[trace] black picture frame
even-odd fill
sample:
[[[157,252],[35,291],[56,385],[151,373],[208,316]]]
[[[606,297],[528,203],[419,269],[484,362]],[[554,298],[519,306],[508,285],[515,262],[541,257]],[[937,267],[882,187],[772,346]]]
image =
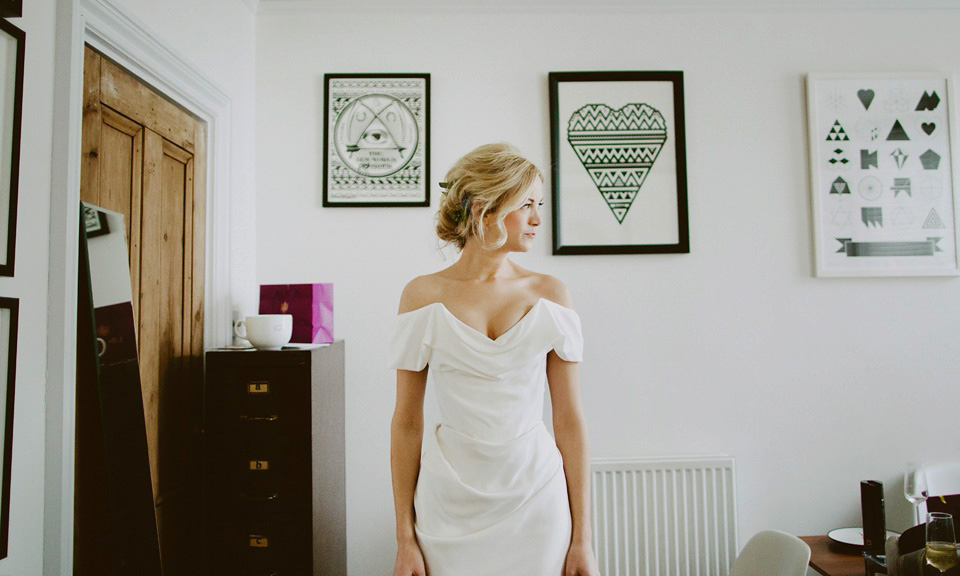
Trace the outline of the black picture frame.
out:
[[[0,559],[8,557],[11,494],[13,431],[18,331],[19,317],[19,299],[0,296],[0,381],[2,385],[0,396],[3,400],[3,408],[0,413],[5,420],[0,425],[3,435],[1,444],[3,449],[0,494]]]
[[[22,0],[0,0],[0,17],[8,18],[11,17],[22,17]]]
[[[690,252],[687,197],[683,79],[683,71],[616,71],[612,72],[549,72],[549,81],[554,255],[685,253]]]
[[[0,166],[0,260],[0,276],[14,277],[16,245],[17,212],[20,165],[20,145],[23,99],[25,33],[8,21],[0,19],[0,37],[6,42],[0,42],[0,63],[4,67],[0,73],[3,83],[0,87]],[[9,178],[2,177],[8,174]]]
[[[394,73],[374,74],[326,73],[324,79],[322,206],[327,207],[430,207],[430,75],[425,73]]]
[[[81,207],[82,220],[87,238],[92,238],[104,235],[109,234],[110,229],[105,212],[90,205],[82,204]]]

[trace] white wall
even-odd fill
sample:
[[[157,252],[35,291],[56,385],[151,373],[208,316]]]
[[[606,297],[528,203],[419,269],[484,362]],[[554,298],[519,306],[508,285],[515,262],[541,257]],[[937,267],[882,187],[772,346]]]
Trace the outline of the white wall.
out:
[[[51,170],[55,0],[24,2],[24,16],[10,21],[26,32],[24,92],[15,270],[14,278],[0,278],[0,295],[20,299],[18,350],[16,373],[9,543],[9,556],[0,561],[0,574],[40,574],[42,563],[44,488],[44,387],[46,367],[46,347],[49,210]]]
[[[507,140],[519,146],[542,167],[549,167],[548,70],[684,70],[691,241],[690,255],[552,256],[547,236],[532,253],[516,258],[524,265],[559,276],[568,284],[583,320],[588,349],[582,369],[583,397],[595,456],[636,456],[729,453],[737,458],[741,542],[768,526],[806,535],[859,523],[859,480],[876,478],[886,483],[889,524],[902,529],[909,514],[897,480],[907,459],[938,460],[959,457],[960,278],[813,279],[803,77],[810,71],[956,71],[960,48],[954,41],[960,11],[732,11],[543,14],[264,13],[257,17],[257,281],[261,283],[333,281],[336,289],[336,335],[347,342],[347,481],[350,573],[387,574],[393,559],[393,518],[388,455],[389,424],[395,395],[386,355],[389,328],[401,288],[410,277],[444,267],[430,229],[443,173],[459,155],[484,142]],[[321,208],[322,80],[325,72],[429,72],[432,76],[432,208],[339,209]]]

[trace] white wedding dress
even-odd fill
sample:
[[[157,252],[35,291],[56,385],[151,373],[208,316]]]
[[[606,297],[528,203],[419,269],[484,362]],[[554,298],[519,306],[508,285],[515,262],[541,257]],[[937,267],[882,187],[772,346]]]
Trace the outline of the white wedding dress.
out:
[[[562,459],[554,440],[542,421],[547,353],[553,349],[565,361],[582,360],[581,322],[575,311],[543,298],[515,325],[494,341],[461,321],[438,302],[397,316],[392,341],[391,368],[419,371],[428,365],[440,409],[441,424],[426,433],[415,496],[416,532],[430,576],[561,576],[571,536],[571,519]]]

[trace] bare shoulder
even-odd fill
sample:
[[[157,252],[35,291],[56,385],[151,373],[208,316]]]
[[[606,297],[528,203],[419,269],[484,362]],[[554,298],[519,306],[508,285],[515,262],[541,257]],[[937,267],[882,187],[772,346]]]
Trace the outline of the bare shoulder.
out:
[[[407,284],[404,288],[401,295],[398,313],[403,313],[418,309],[431,304],[440,300],[443,289],[443,279],[436,273],[416,277]]]
[[[569,308],[573,308],[572,298],[569,291],[563,282],[553,276],[546,274],[534,274],[534,287],[539,297],[549,300]]]

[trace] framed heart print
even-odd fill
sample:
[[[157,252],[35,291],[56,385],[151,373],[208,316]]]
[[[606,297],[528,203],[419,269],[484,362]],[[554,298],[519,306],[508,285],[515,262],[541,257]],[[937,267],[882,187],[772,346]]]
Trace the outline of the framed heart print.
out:
[[[550,95],[553,219],[553,254],[602,254],[689,253],[683,87],[683,74],[679,71],[653,72],[553,72],[549,73]]]

